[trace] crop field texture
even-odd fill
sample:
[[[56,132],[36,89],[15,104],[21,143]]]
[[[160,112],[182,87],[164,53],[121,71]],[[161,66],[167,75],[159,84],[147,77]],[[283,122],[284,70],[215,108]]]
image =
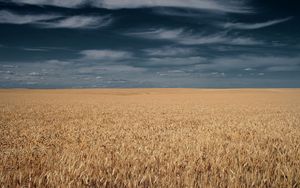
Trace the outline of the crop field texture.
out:
[[[183,89],[137,89],[35,90],[18,89],[14,90],[0,90],[0,187],[205,187],[300,187],[300,89],[263,89],[219,90]]]

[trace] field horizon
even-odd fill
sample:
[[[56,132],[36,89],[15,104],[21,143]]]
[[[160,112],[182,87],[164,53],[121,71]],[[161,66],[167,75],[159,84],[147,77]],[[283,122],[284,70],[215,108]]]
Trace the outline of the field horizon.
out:
[[[220,89],[170,88],[166,89],[156,88],[124,89],[0,89],[0,185],[4,187],[166,187],[300,187],[300,89],[291,88],[287,89],[270,88],[266,89]]]

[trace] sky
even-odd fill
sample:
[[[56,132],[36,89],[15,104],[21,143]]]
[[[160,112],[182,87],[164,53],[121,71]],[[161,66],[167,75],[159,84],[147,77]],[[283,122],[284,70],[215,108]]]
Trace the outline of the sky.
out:
[[[174,0],[0,0],[0,88],[128,88],[132,87],[143,88],[153,87],[162,88],[211,88],[300,87],[300,2],[293,0]]]

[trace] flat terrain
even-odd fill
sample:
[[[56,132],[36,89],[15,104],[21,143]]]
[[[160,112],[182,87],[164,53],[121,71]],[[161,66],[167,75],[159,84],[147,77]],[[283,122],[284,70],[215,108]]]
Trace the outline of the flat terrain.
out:
[[[231,90],[169,89],[128,89],[84,90],[27,90],[0,90],[0,187],[36,186],[41,187],[81,187],[85,186],[98,187],[261,187],[300,187],[300,89],[253,89]]]

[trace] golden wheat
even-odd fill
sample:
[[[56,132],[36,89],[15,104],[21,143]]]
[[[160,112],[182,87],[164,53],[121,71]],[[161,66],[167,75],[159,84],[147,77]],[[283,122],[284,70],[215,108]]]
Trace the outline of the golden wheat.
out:
[[[300,89],[272,89],[216,90],[180,89],[112,89],[110,90],[0,90],[0,187],[170,187],[300,187]]]

